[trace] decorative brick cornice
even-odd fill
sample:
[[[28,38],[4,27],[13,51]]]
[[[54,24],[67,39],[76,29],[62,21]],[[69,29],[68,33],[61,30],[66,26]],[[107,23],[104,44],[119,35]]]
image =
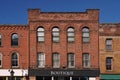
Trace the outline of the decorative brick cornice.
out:
[[[120,23],[103,23],[99,25],[99,30],[100,36],[120,36]]]
[[[28,25],[19,25],[13,24],[14,25],[10,24],[12,25],[2,24],[0,26],[0,30],[25,30],[29,28]]]
[[[84,12],[42,12],[38,9],[32,9],[30,10],[29,8],[28,13],[28,21],[30,22],[31,21],[46,20],[56,20],[54,21],[61,20],[98,20],[99,18],[98,19],[99,11],[98,9],[88,9]]]

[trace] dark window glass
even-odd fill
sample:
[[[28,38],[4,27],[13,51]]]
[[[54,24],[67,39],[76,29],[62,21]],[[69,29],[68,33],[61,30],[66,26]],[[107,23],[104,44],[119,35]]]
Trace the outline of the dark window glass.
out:
[[[72,80],[80,80],[80,78],[78,77],[72,77]]]
[[[18,46],[18,35],[16,34],[12,34],[11,39],[11,45],[14,46]]]
[[[106,70],[112,70],[112,57],[107,57],[106,60]]]
[[[2,54],[0,54],[0,67],[2,67]]]
[[[12,56],[12,60],[11,58],[12,62],[11,60],[12,64],[12,67],[18,67],[18,57],[17,53],[13,53]]]
[[[37,75],[36,80],[52,80],[51,76],[38,76]]]

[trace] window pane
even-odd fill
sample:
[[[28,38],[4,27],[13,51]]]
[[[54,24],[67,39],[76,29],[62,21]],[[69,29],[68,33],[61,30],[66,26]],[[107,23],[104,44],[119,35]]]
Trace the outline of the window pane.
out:
[[[59,37],[55,37],[54,36],[53,41],[59,42]]]
[[[67,33],[68,40],[67,38],[68,42],[73,42],[74,40],[74,35],[75,37],[74,30],[73,28],[68,28]]]
[[[83,33],[83,37],[89,37],[89,33]]]
[[[74,67],[74,54],[73,53],[69,53],[68,56],[68,67],[71,67],[69,68]]]
[[[84,53],[83,56],[83,67],[88,67],[86,68],[90,67],[90,58],[89,54]]]
[[[59,68],[60,62],[60,57],[58,53],[53,53],[53,67],[55,68]]]
[[[53,28],[52,31],[52,38],[53,42],[59,42],[60,38],[59,28]]]
[[[73,31],[71,34],[69,31],[68,36],[74,36],[74,35]]]
[[[83,38],[83,42],[89,42],[89,38]]]
[[[11,43],[12,46],[18,46],[18,35],[17,34],[13,34],[12,36]]]
[[[44,53],[38,53],[38,57],[37,55],[38,59],[37,57],[38,67],[45,67],[45,57]]]
[[[38,32],[41,31],[39,32],[44,32],[44,28],[38,28],[37,30]]]
[[[109,45],[113,44],[112,43],[112,40],[106,40],[106,44]]]
[[[59,36],[59,32],[53,32],[53,36]]]
[[[83,40],[82,38],[83,42],[89,42],[90,38],[89,34],[90,36],[89,32],[89,29],[87,28],[83,28],[82,31],[82,36]]]
[[[37,30],[37,34],[38,42],[41,42],[42,41],[43,43],[44,39],[44,28],[38,28]]]
[[[18,66],[18,57],[16,53],[13,53],[12,55],[12,60],[11,58],[12,62],[11,60],[12,63],[13,68],[14,66]]]
[[[106,70],[112,70],[112,57],[107,57],[106,60]]]
[[[74,37],[69,37],[68,40],[69,42],[73,42],[74,41]]]
[[[38,36],[44,36],[44,32],[38,32]]]
[[[83,28],[82,32],[89,32],[89,29],[87,28]]]
[[[106,50],[112,50],[112,39],[106,39]]]
[[[38,37],[38,41],[44,41],[44,38],[42,37]]]
[[[57,28],[53,28],[52,31],[54,32],[55,30],[55,32],[59,31],[59,28],[55,27]]]

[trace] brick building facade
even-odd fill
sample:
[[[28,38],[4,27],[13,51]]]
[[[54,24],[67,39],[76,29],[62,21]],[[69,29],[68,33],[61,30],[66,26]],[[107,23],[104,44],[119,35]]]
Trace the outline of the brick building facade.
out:
[[[30,79],[35,80],[83,80],[99,80],[99,61],[98,52],[99,54],[98,47],[98,43],[99,35],[98,37],[99,19],[99,10],[89,10],[89,9],[85,12],[41,12],[41,11],[37,9],[32,9],[34,10],[28,10],[28,19],[30,30],[30,64],[29,73]]]
[[[14,73],[14,78],[17,80],[25,79],[36,80],[99,80],[99,35],[98,31],[99,27],[99,10],[95,9],[88,9],[84,12],[42,12],[38,9],[29,9],[28,12],[28,25],[0,25],[0,75],[0,79],[3,80],[11,80],[10,73],[13,69]],[[5,74],[2,73],[5,72]]]
[[[120,69],[119,71],[120,67],[119,63],[120,61],[120,43],[119,45],[120,41],[120,23],[108,23],[110,24],[104,23],[106,24],[100,24],[99,31],[100,36],[99,37],[99,45],[100,59],[99,57],[100,61],[100,65],[101,77],[100,75],[101,79],[102,80],[120,80]]]
[[[29,42],[28,35],[28,28],[29,30],[28,26],[24,25],[0,25],[0,80],[9,80],[11,79],[10,75],[11,77],[10,73],[13,69],[14,72],[15,80],[19,80],[23,78],[25,78],[26,75],[28,75],[28,61],[29,63],[28,58],[29,52],[28,45],[29,47],[28,40]]]

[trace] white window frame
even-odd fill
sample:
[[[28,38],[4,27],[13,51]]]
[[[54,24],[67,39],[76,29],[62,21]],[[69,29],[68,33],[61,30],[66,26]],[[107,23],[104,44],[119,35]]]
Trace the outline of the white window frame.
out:
[[[45,32],[44,28],[40,27],[37,29],[37,41],[40,42],[44,42],[45,40]]]
[[[74,68],[75,66],[75,57],[74,53],[68,53],[67,57],[68,61],[67,59],[68,64],[68,68]],[[73,62],[73,66],[72,64]]]
[[[82,42],[86,42],[84,43],[89,42],[90,42],[90,33],[89,28],[85,27],[82,29]]]
[[[88,53],[83,53],[82,56],[82,60],[83,68],[90,68],[90,54]]]
[[[38,68],[44,68],[45,66],[45,54],[42,52],[41,52],[37,54],[37,62],[38,66],[37,64]]]
[[[60,42],[60,31],[58,27],[54,27],[52,30],[52,41],[55,42]]]
[[[74,42],[75,40],[75,33],[74,28],[70,27],[67,29],[67,41],[70,42]]]
[[[60,54],[58,53],[53,53],[52,58],[53,68],[59,68],[60,66]]]
[[[106,39],[106,50],[112,50],[112,40],[113,39],[110,38]]]

